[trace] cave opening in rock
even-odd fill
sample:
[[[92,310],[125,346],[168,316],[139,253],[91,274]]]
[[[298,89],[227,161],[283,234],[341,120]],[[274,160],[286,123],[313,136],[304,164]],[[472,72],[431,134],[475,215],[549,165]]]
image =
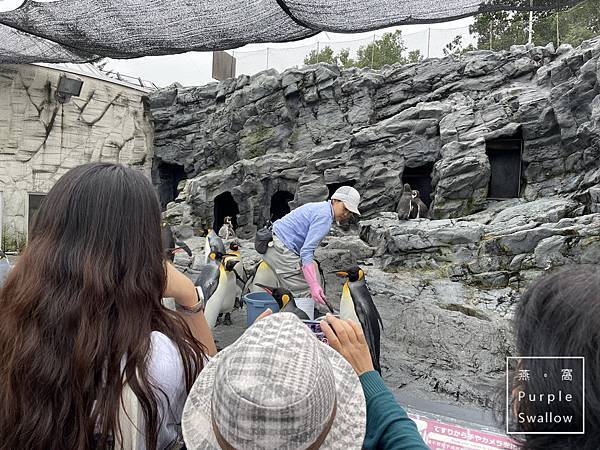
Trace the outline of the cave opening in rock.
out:
[[[433,170],[433,163],[429,163],[415,167],[405,167],[402,176],[402,186],[406,183],[410,185],[412,190],[418,190],[422,201],[429,207],[431,203],[432,184],[431,183],[432,179],[431,175]]]
[[[291,209],[288,203],[294,199],[294,195],[288,191],[276,191],[271,198],[270,209],[270,217],[271,223],[289,213]]]
[[[337,189],[343,186],[349,186],[354,187],[356,183],[356,180],[348,180],[343,182],[337,183],[331,183],[326,185],[328,189],[328,199],[330,199]]]
[[[239,213],[239,208],[231,193],[227,191],[216,196],[214,200],[214,214],[213,229],[218,231],[224,222],[224,218],[228,216],[232,217],[232,223],[234,230],[237,229],[237,216]]]
[[[520,134],[509,138],[500,138],[486,141],[486,153],[489,159],[491,170],[491,174],[488,189],[488,198],[493,199],[497,199],[518,198],[520,193],[522,165],[521,160],[523,140]]]
[[[171,164],[157,159],[152,170],[153,174],[153,182],[156,187],[162,209],[164,210],[167,204],[175,199],[178,195],[177,187],[180,181],[187,178],[183,166],[175,164]]]
[[[46,194],[30,193],[28,195],[28,219],[27,217],[28,225],[28,232],[30,231],[36,215],[41,206],[42,203],[45,198]]]

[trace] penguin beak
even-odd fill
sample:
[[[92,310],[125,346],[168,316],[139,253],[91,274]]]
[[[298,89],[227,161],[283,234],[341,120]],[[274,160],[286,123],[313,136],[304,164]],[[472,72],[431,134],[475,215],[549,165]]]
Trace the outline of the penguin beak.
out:
[[[268,293],[272,295],[274,288],[272,287],[266,286],[259,283],[255,283],[255,285],[261,288],[267,292]]]
[[[238,255],[230,253],[226,253],[224,254],[223,255],[223,256],[230,257],[237,257]]]
[[[348,277],[348,273],[344,271],[339,271],[334,273],[336,274],[336,275],[340,277]]]

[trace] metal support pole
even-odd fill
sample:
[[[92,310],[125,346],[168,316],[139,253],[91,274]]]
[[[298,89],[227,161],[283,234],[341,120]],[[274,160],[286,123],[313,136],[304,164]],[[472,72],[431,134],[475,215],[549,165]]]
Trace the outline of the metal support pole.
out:
[[[320,51],[320,43],[321,42],[317,41],[317,63],[319,63]]]
[[[266,51],[266,69],[270,68],[269,67],[269,49],[267,46]]]
[[[431,32],[431,28],[428,28],[427,48],[427,58],[431,57],[430,56],[430,46]]]
[[[376,35],[374,33],[373,37],[372,50],[371,65],[371,69],[373,69],[374,62],[374,58],[375,46]]]
[[[556,16],[556,33],[557,47],[560,46],[560,42],[559,27],[559,14],[558,5],[557,3]]]
[[[533,34],[533,9],[532,11],[533,5],[533,0],[530,0],[530,6],[529,17],[528,36],[528,44],[532,44],[533,42],[532,36]]]

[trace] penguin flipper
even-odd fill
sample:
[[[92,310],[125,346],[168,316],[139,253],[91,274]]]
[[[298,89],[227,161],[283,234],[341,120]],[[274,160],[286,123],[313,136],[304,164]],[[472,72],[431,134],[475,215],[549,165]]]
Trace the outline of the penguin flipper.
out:
[[[200,268],[200,272],[196,280],[195,285],[201,287],[204,297],[207,300],[213,295],[216,290],[218,286],[219,280],[219,273],[220,267],[214,264],[208,264],[210,265],[205,265]]]

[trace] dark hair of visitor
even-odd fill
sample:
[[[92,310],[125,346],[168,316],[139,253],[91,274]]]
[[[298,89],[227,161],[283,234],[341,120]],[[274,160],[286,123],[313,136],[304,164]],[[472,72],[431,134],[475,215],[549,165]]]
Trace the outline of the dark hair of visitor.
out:
[[[146,425],[145,432],[147,449],[156,448],[159,423],[157,397],[151,388],[147,367],[151,331],[162,332],[174,342],[182,356],[186,385],[188,392],[203,364],[204,349],[181,318],[161,305],[161,299],[166,281],[161,238],[159,202],[151,184],[141,172],[117,164],[95,163],[76,167],[61,177],[47,195],[38,212],[29,236],[29,243],[12,271],[0,295],[0,449],[57,450],[108,448],[111,440],[120,435],[118,416],[123,386],[126,379],[140,403]]]
[[[524,449],[596,449],[600,446],[600,267],[583,265],[565,268],[541,278],[531,285],[523,295],[515,313],[516,348],[518,356],[583,356],[585,360],[585,435],[532,434],[520,437]],[[519,359],[517,368],[530,370],[531,379],[519,382],[517,377],[513,377],[511,390],[521,390],[526,394],[557,392],[566,387],[560,372],[569,362],[557,360],[531,359]],[[583,387],[579,377],[567,386],[573,394],[573,401],[553,402],[550,408],[554,414],[571,415],[574,421],[568,426],[554,423],[552,431],[567,431],[580,430],[584,420],[583,413],[582,393]],[[528,401],[526,396],[524,401],[517,403],[517,413],[522,412],[535,416],[543,415],[549,408],[546,403]],[[517,426],[519,431],[527,432],[538,431],[539,425],[513,422],[512,429]],[[547,379],[540,374],[549,373]],[[543,431],[549,431],[545,423]],[[513,413],[514,404],[509,407]]]

